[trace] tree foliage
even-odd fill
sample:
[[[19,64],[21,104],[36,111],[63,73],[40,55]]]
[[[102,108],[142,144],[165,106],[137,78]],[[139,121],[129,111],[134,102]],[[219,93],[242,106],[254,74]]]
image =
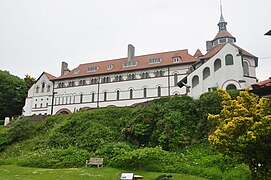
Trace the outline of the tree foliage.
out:
[[[231,98],[231,97],[226,91],[218,90],[218,92],[222,99],[222,104],[223,108],[219,114],[215,115],[210,114],[208,118],[210,121],[216,125],[216,129],[209,137],[210,143],[216,147],[222,153],[236,158],[241,162],[248,164],[250,169],[252,178],[255,179],[268,179],[271,175],[271,153],[270,155],[271,147],[271,103],[270,99],[262,98],[259,97],[246,91],[241,91],[236,100]]]
[[[24,102],[27,95],[27,88],[25,83],[23,80],[16,76],[12,75],[7,71],[1,71],[0,69],[0,119],[3,119],[4,117],[17,115],[21,115],[23,106],[24,106]]]
[[[202,127],[207,125],[202,124],[201,111],[196,101],[190,97],[186,96],[180,97],[169,97],[157,99],[153,103],[148,106],[139,109],[133,112],[132,116],[129,118],[129,122],[127,126],[123,130],[124,133],[129,140],[136,144],[140,147],[150,147],[161,146],[165,150],[175,150],[179,148],[188,144],[192,144],[196,142],[206,135],[201,131]]]
[[[31,76],[27,74],[28,75],[25,75],[24,81],[28,90],[29,89],[31,88],[33,84],[35,84],[36,79],[33,77],[31,77]]]

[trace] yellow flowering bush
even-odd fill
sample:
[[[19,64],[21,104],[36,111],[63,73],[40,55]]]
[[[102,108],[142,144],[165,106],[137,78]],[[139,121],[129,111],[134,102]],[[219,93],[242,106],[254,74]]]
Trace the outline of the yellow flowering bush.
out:
[[[251,93],[247,90],[241,91],[236,100],[232,99],[230,95],[225,90],[218,89],[218,93],[222,100],[222,109],[220,113],[215,115],[209,113],[208,119],[216,128],[211,132],[208,138],[210,144],[214,146],[222,153],[235,158],[241,162],[248,164],[251,174],[251,179],[267,179],[271,177],[271,105],[271,100],[266,98],[261,98]]]

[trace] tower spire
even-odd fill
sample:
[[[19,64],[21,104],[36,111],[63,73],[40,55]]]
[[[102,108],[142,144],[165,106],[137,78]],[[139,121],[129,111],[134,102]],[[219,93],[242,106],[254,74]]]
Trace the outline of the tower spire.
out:
[[[223,14],[222,11],[222,1],[220,0],[220,8],[221,16]]]
[[[220,20],[218,24],[219,28],[219,31],[226,30],[227,30],[226,26],[227,24],[228,23],[224,20],[222,8],[222,0],[220,0]]]

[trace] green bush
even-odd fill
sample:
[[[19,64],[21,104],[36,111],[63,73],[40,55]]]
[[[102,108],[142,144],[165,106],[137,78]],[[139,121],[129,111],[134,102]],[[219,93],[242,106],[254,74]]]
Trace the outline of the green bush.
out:
[[[24,156],[22,160],[18,162],[18,165],[31,167],[52,168],[66,168],[77,167],[81,167],[85,165],[85,161],[90,158],[90,153],[85,150],[78,149],[73,147],[70,147],[66,149],[51,149],[36,151]]]
[[[106,165],[108,164],[109,166],[113,158],[126,152],[132,151],[133,149],[133,147],[129,144],[125,142],[114,142],[107,144],[102,147],[95,152],[95,156],[104,158],[104,164]]]
[[[28,139],[34,136],[36,131],[35,129],[35,125],[30,120],[26,119],[22,118],[24,119],[19,119],[14,122],[11,127],[4,132],[0,134],[0,151],[3,151],[6,147],[7,146],[12,144],[18,142]]]
[[[0,126],[4,125],[5,120],[0,120]]]
[[[171,153],[167,151],[162,150],[159,146],[154,148],[148,148],[138,149],[128,152],[127,151],[117,156],[112,159],[111,164],[113,167],[131,169],[136,169],[148,171],[165,172],[172,168],[177,161],[178,163],[178,157],[175,153]]]

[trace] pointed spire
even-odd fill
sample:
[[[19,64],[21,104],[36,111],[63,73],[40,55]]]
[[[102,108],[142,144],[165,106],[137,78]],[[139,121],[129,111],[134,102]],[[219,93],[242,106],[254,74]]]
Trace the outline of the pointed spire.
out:
[[[221,14],[220,17],[220,21],[218,22],[225,22],[223,15],[222,8],[222,1],[220,0],[220,10]]]
[[[226,30],[228,29],[226,27],[227,23],[224,19],[222,9],[222,1],[220,0],[220,14],[221,12],[220,16],[220,20],[218,24],[219,28],[219,31]]]

